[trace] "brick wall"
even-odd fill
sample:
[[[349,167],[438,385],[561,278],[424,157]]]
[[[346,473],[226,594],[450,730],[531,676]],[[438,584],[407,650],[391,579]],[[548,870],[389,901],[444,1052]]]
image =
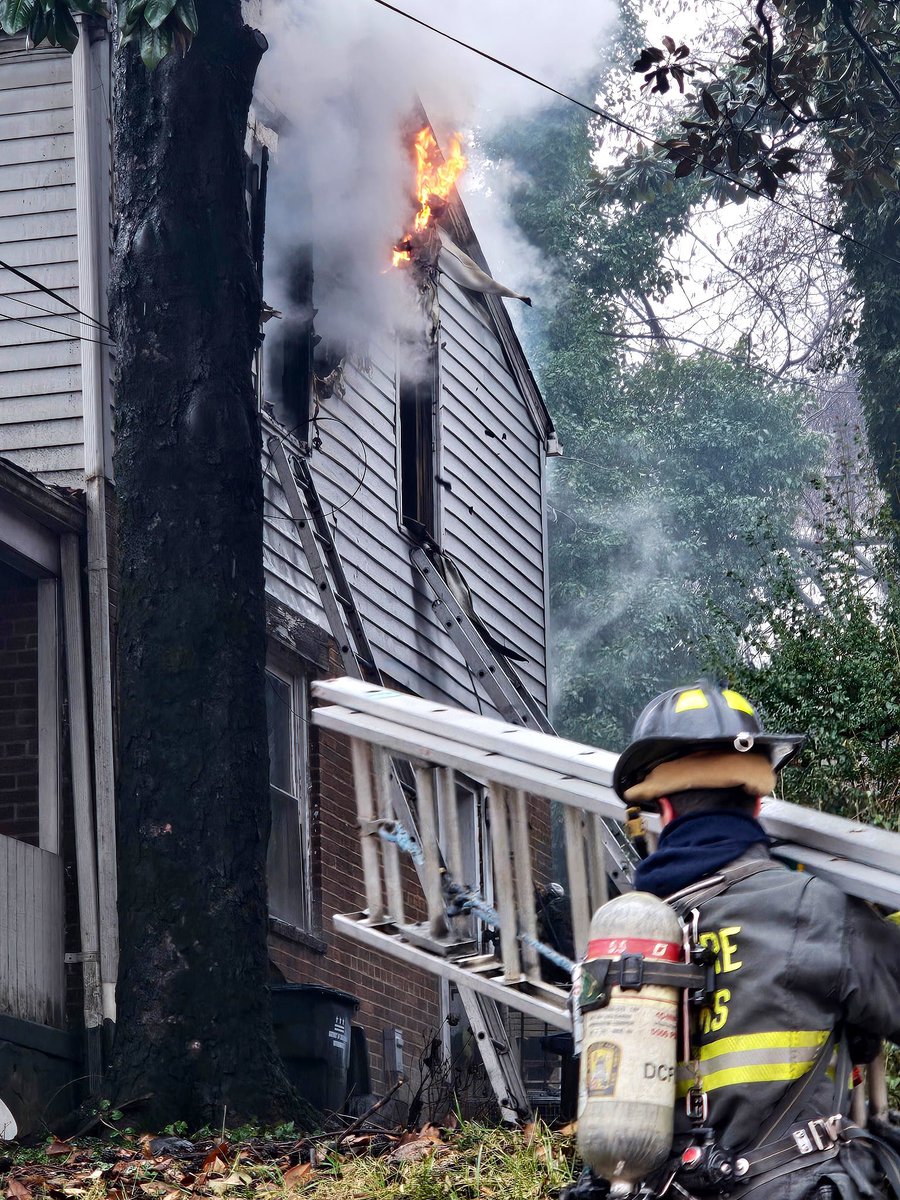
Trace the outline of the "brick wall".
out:
[[[354,1022],[364,1026],[368,1039],[373,1089],[382,1094],[389,1085],[384,1072],[382,1035],[385,1028],[396,1027],[403,1032],[407,1074],[414,1067],[431,1038],[440,1033],[439,985],[434,977],[367,950],[353,940],[335,934],[331,918],[335,912],[352,912],[364,907],[363,884],[349,748],[347,740],[323,731],[313,731],[311,765],[313,809],[311,817],[312,881],[316,907],[315,918],[317,939],[298,940],[274,933],[270,939],[270,960],[287,982],[319,984],[349,992],[362,1001]]]
[[[0,564],[0,834],[37,844],[39,831],[38,796],[38,682],[37,637],[38,629],[37,584],[12,568]]]

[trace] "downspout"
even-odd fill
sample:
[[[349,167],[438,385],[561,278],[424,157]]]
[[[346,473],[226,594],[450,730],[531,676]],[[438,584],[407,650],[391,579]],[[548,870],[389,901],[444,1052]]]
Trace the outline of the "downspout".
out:
[[[115,993],[118,961],[117,868],[112,701],[112,663],[109,600],[109,572],[106,495],[105,408],[104,372],[106,368],[102,332],[83,324],[81,351],[87,530],[87,561],[92,723],[93,733],[100,955],[103,1019],[109,1036],[117,1018]],[[97,180],[107,158],[101,154],[97,134],[102,125],[93,110],[92,94],[99,80],[96,54],[91,40],[92,22],[78,17],[80,38],[72,60],[76,185],[76,214],[80,308],[98,319],[103,310],[101,290],[102,264]]]

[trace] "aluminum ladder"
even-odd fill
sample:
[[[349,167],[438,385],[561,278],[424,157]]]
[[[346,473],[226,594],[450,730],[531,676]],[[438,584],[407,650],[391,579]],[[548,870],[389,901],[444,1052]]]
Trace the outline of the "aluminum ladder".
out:
[[[383,680],[345,572],[343,564],[306,458],[287,452],[282,438],[270,438],[268,448],[305,555],[346,675],[381,685]],[[496,1003],[462,983],[456,985],[503,1120],[514,1124],[532,1110],[523,1079]],[[418,840],[418,824],[409,799],[416,794],[414,778],[405,760],[391,761],[388,769],[391,809],[413,838]],[[464,613],[458,623],[470,641],[481,640]],[[481,673],[492,669],[484,662],[478,668]],[[528,711],[538,706],[529,698]]]

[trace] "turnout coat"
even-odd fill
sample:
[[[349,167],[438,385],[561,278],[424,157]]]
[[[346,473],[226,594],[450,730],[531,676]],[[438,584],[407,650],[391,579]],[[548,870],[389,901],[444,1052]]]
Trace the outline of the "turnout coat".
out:
[[[701,880],[669,899],[687,922],[696,919],[700,942],[714,959],[715,984],[707,1005],[692,1017],[691,1058],[679,1066],[679,1097],[685,1096],[692,1083],[702,1088],[709,1109],[705,1123],[714,1129],[717,1141],[737,1156],[752,1145],[761,1128],[797,1090],[796,1082],[812,1070],[823,1053],[832,1061],[818,1070],[791,1119],[793,1125],[849,1111],[850,1095],[845,1066],[851,1053],[858,1062],[874,1056],[881,1038],[900,1043],[900,928],[879,915],[871,906],[849,897],[822,879],[773,863],[766,846],[758,843],[722,871],[726,878],[754,863],[756,871],[709,896],[710,879]],[[773,1179],[736,1180],[733,1196],[757,1200],[799,1200],[814,1193],[818,1184],[830,1179],[844,1200],[859,1200],[884,1194],[879,1167],[864,1142],[840,1142],[828,1151],[797,1155],[789,1171]],[[687,1144],[692,1126],[681,1097],[676,1106],[676,1152]]]

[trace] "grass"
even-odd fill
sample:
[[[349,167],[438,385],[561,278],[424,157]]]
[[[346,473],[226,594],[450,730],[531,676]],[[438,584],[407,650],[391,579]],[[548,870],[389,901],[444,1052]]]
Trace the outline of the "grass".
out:
[[[439,1130],[431,1125],[416,1133],[371,1133],[352,1136],[283,1137],[289,1130],[281,1128],[279,1139],[260,1131],[233,1131],[207,1140],[194,1137],[181,1152],[153,1156],[149,1140],[125,1133],[113,1142],[89,1138],[74,1144],[55,1141],[10,1155],[5,1164],[5,1195],[14,1200],[187,1200],[393,1200],[554,1200],[575,1175],[575,1149],[572,1135],[552,1132],[540,1122],[517,1131],[466,1123],[454,1130]]]

